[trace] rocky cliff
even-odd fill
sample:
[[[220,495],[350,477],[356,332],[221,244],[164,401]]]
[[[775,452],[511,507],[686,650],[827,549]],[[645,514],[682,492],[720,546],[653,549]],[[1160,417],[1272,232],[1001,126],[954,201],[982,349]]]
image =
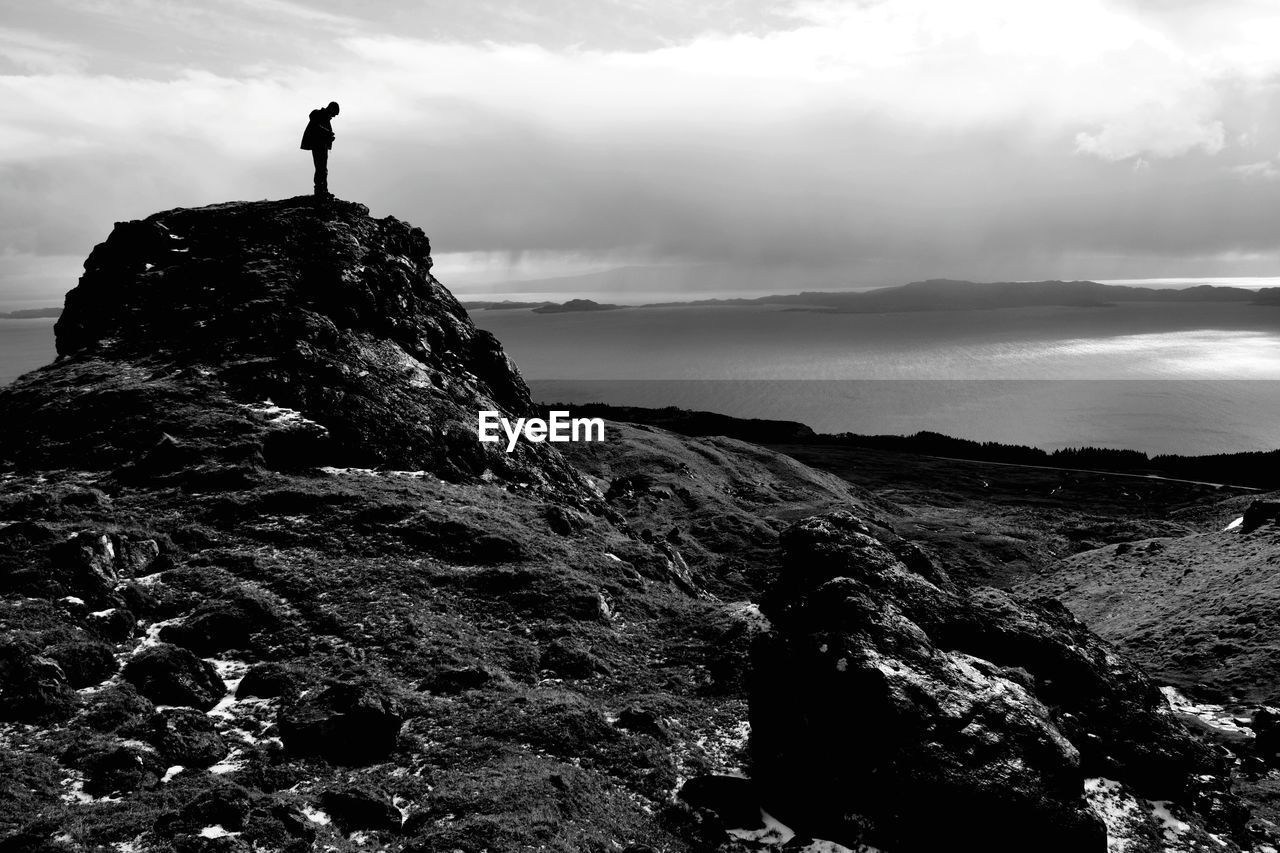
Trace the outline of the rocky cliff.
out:
[[[88,257],[80,284],[69,292],[56,330],[58,361],[6,390],[8,417],[0,429],[0,453],[16,464],[75,462],[87,468],[176,468],[210,459],[273,468],[334,466],[424,470],[450,480],[493,479],[587,497],[581,483],[547,445],[522,444],[514,455],[476,440],[477,410],[492,408],[514,418],[532,411],[527,388],[493,336],[474,327],[457,301],[431,274],[430,243],[422,231],[392,218],[372,219],[364,206],[340,201],[320,210],[306,197],[276,202],[236,203],[158,213],[140,221],[122,222]]]
[[[93,253],[57,327],[59,359],[0,391],[0,849],[7,851],[631,851],[760,850],[935,849],[942,835],[971,848],[1100,850],[1121,832],[1131,852],[1166,849],[1165,825],[1190,849],[1216,832],[1223,849],[1251,842],[1218,753],[1190,738],[1140,672],[1056,605],[965,589],[886,524],[902,511],[838,478],[745,442],[611,422],[603,444],[523,446],[511,456],[475,440],[476,410],[527,413],[532,405],[518,371],[433,277],[423,232],[348,203],[317,207],[308,199],[177,210],[119,225]]]

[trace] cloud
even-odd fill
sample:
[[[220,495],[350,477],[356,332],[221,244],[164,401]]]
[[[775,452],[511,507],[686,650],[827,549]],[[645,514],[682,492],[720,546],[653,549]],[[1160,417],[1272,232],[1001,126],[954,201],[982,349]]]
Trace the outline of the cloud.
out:
[[[354,20],[338,4],[235,3],[217,8],[127,0],[125,10],[155,9],[129,25],[160,28],[128,41],[122,19],[88,12],[97,32],[52,28],[27,47],[68,42],[88,63],[60,68],[40,60],[0,79],[0,254],[83,254],[114,222],[168,207],[306,192],[311,177],[297,141],[307,111],[334,98],[343,104],[331,167],[334,190],[426,227],[438,252],[454,255],[468,278],[535,278],[614,263],[762,271],[740,277],[777,290],[788,280],[875,283],[929,275],[1094,276],[1149,267],[1154,276],[1221,262],[1241,271],[1275,253],[1277,239],[1268,225],[1280,211],[1253,167],[1280,146],[1280,127],[1270,105],[1280,63],[1264,63],[1249,17],[1274,18],[1243,1],[1225,0],[1224,21],[1200,23],[1208,6],[1081,0],[980,0],[958,5],[914,0],[794,4],[732,3],[736,18],[717,30],[711,2],[677,27],[652,3],[621,4],[654,25],[638,45],[590,16],[571,23],[582,44],[567,47],[547,37],[545,7],[493,0],[464,12],[433,6],[441,36],[424,37],[425,20],[378,3],[362,7]],[[482,39],[483,15],[493,10],[496,41]],[[515,274],[497,258],[519,258]]]
[[[1109,161],[1116,161],[1140,157],[1168,158],[1180,156],[1196,150],[1212,155],[1220,153],[1226,145],[1226,133],[1223,123],[1217,120],[1198,120],[1193,116],[1164,113],[1160,111],[1144,111],[1125,120],[1108,124],[1095,133],[1083,132],[1076,135],[1076,150]]]
[[[1250,180],[1275,181],[1280,179],[1280,166],[1275,159],[1260,161],[1237,165],[1230,168],[1230,172],[1243,179]]]

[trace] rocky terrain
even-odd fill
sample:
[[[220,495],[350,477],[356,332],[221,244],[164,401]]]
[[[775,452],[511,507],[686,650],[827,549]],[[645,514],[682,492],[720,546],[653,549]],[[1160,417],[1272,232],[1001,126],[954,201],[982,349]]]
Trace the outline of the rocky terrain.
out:
[[[317,206],[308,198],[170,211],[121,224],[94,250],[57,326],[59,359],[0,392],[0,851],[621,851],[934,850],[950,845],[993,850],[1267,850],[1277,839],[1269,821],[1266,715],[1255,717],[1256,739],[1194,730],[1136,664],[1053,600],[980,587],[987,546],[974,541],[952,568],[945,550],[912,535],[915,511],[886,488],[864,488],[773,450],[722,436],[689,437],[642,424],[610,423],[602,444],[524,444],[511,456],[475,440],[478,408],[519,416],[535,411],[517,369],[431,274],[430,246],[423,232],[350,203]]]
[[[1250,704],[1280,704],[1280,575],[1280,528],[1274,523],[1275,513],[1255,510],[1255,519],[1247,507],[1220,530],[1177,536],[1149,536],[1079,553],[1019,584],[1020,590],[1059,597],[1103,636],[1113,641],[1164,682],[1213,701]]]

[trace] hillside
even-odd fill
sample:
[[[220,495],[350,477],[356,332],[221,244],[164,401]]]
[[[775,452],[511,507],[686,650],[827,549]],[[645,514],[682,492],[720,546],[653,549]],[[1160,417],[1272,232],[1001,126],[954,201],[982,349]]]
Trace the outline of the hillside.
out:
[[[430,246],[422,231],[349,202],[322,207],[307,198],[168,211],[118,225],[92,253],[57,325],[59,359],[0,391],[0,843],[2,851],[522,851],[931,851],[951,842],[998,852],[1143,850],[1262,849],[1280,838],[1238,795],[1235,758],[1176,719],[1156,682],[1056,602],[976,586],[910,537],[911,508],[796,460],[739,440],[612,422],[601,444],[523,444],[511,455],[475,440],[476,410],[533,413],[520,372],[431,274]]]
[[[1276,571],[1280,558],[1280,529],[1270,523],[1253,530],[1238,527],[1193,535],[1151,537],[1074,554],[1018,586],[1026,593],[1058,597],[1097,632],[1121,646],[1161,680],[1217,702],[1232,702],[1245,705],[1280,705],[1280,578]]]

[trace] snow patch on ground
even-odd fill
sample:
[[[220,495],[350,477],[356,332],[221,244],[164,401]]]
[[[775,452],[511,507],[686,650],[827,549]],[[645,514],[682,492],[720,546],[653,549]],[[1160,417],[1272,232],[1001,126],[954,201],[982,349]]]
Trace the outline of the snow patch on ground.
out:
[[[761,611],[758,605],[752,602],[737,602],[730,605],[730,611],[733,618],[740,620],[762,631],[768,631],[772,629],[772,623]]]
[[[213,664],[219,676],[226,686],[227,691],[223,698],[207,713],[211,716],[218,717],[231,722],[235,716],[232,712],[232,707],[237,703],[236,692],[240,683],[248,669],[248,664],[237,660],[209,658],[209,662]]]
[[[118,803],[122,801],[122,797],[113,797],[109,796],[95,797],[84,791],[84,775],[76,771],[72,771],[68,777],[62,780],[61,785],[63,791],[60,797],[63,802],[77,804],[110,803]]]
[[[309,805],[302,805],[301,810],[304,815],[309,821],[318,825],[329,825],[331,821],[330,817],[323,811],[315,808]]]
[[[1121,783],[1100,777],[1085,780],[1084,786],[1086,798],[1090,806],[1102,819],[1107,829],[1109,853],[1127,853],[1134,841],[1132,834],[1136,825],[1141,824],[1142,816],[1140,806],[1137,800],[1125,792]]]
[[[729,727],[712,730],[698,737],[695,742],[705,753],[715,771],[727,775],[746,776],[742,766],[742,758],[751,730],[749,722],[744,719]]]
[[[1247,725],[1247,718],[1223,705],[1204,703],[1196,703],[1172,686],[1164,686],[1160,688],[1172,711],[1179,716],[1194,717],[1205,725],[1222,733],[1245,738],[1255,737],[1251,727]]]
[[[384,477],[401,477],[415,479],[435,478],[430,472],[423,470],[400,470],[323,466],[319,470],[331,476],[361,476]]]
[[[1151,839],[1157,836],[1160,840],[1160,853],[1202,853],[1216,846],[1226,848],[1228,842],[1183,819],[1177,806],[1167,801],[1150,801],[1136,796],[1124,785],[1117,781],[1099,777],[1086,779],[1084,786],[1086,798],[1090,806],[1103,820],[1107,828],[1109,853],[1145,853],[1152,850]]]
[[[267,421],[269,426],[276,428],[290,428],[296,426],[309,426],[326,433],[329,432],[326,428],[295,410],[276,405],[270,398],[256,404],[241,404],[244,408],[262,417]]]
[[[781,847],[794,839],[796,835],[795,831],[765,811],[761,809],[761,819],[764,825],[761,829],[728,829],[728,833],[731,837],[757,845]],[[797,853],[882,853],[878,849],[867,845],[861,845],[850,847],[831,841],[819,839],[814,839],[802,846],[787,846],[786,850],[793,850]]]
[[[145,636],[131,654],[137,654],[145,648],[158,645],[162,642],[159,635],[163,627],[181,623],[181,618],[173,618],[152,623],[147,626]]]
[[[236,771],[243,767],[243,761],[239,760],[244,751],[238,749],[232,749],[226,757],[217,763],[208,768],[208,772],[215,775],[222,775]]]

